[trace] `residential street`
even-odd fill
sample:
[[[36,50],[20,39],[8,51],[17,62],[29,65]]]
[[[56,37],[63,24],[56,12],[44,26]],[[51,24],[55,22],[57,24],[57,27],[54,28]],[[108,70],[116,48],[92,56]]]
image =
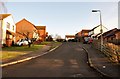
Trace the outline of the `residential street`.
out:
[[[3,77],[98,77],[102,76],[88,66],[87,61],[87,56],[84,50],[81,48],[80,43],[74,42],[66,42],[64,43],[63,43],[60,47],[53,51],[47,54],[32,60],[24,62],[19,64],[13,65],[3,68],[3,69],[2,73]]]
[[[57,78],[60,77],[67,78],[65,77],[80,78],[91,78],[104,79],[102,78],[116,79],[120,78],[120,28],[118,22],[118,14],[120,14],[120,1],[101,2],[97,2],[89,1],[85,2],[84,0],[79,2],[74,0],[66,1],[38,1],[35,0],[31,1],[21,1],[16,2],[17,0],[11,2],[4,0],[0,2],[0,45],[1,51],[0,55],[1,57],[0,61],[1,73],[2,78],[5,79],[23,78],[27,79],[34,78],[53,77]]]

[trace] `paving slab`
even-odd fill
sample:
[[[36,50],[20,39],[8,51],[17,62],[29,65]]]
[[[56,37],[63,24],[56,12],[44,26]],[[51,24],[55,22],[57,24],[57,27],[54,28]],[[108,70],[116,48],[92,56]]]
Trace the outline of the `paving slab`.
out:
[[[120,77],[120,64],[114,63],[109,60],[107,56],[98,50],[92,47],[91,45],[87,44],[81,44],[82,47],[87,51],[91,66],[92,66],[100,72],[110,77]]]

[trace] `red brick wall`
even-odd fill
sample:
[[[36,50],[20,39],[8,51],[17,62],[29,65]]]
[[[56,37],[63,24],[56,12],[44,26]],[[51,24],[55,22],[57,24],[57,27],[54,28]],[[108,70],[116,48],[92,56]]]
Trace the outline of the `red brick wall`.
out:
[[[114,35],[116,35],[116,39],[120,39],[120,32],[118,32]]]
[[[22,34],[24,33],[26,35],[30,38],[33,38],[33,31],[36,30],[36,29],[33,24],[28,21],[25,19],[22,20],[17,23],[16,24],[16,32],[18,32]],[[28,35],[26,34],[29,33]],[[18,40],[18,39],[17,38],[17,40]]]
[[[40,40],[45,41],[46,35],[46,29],[41,29],[39,30],[38,31],[40,37]]]
[[[88,36],[89,35],[89,31],[83,30],[81,32],[82,37],[83,36]]]
[[[81,38],[81,32],[80,32],[78,34]]]

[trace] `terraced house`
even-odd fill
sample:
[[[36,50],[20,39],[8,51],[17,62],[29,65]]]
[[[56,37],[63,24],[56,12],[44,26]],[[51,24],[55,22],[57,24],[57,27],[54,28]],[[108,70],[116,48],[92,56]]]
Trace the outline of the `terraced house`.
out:
[[[0,26],[1,30],[1,38],[0,38],[2,45],[4,45],[11,46],[13,41],[14,42],[17,40],[15,39],[16,33],[16,26],[12,15],[10,14],[0,14],[0,20],[1,24],[0,22],[1,26],[0,24],[1,28]]]

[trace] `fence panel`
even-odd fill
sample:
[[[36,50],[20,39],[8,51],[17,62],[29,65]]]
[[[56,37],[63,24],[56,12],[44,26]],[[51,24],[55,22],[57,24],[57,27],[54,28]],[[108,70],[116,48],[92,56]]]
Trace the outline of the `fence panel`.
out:
[[[104,41],[104,43],[102,47],[103,49],[101,52],[105,54],[108,58],[114,62],[120,63],[120,45],[116,45],[112,43],[109,43]],[[100,40],[94,40],[92,46],[97,49],[100,50],[101,47]]]

